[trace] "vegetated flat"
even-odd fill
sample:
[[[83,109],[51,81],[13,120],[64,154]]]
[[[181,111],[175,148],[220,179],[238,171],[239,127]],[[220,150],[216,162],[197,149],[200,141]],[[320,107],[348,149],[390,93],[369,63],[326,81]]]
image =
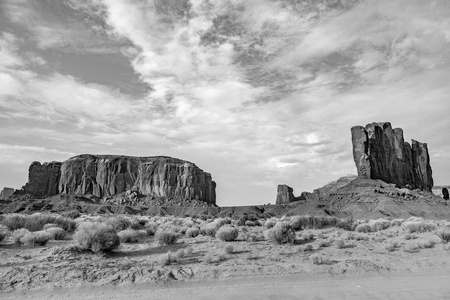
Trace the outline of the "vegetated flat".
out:
[[[270,298],[297,299],[301,297],[328,296],[333,299],[370,297],[387,298],[397,295],[401,298],[442,299],[450,292],[450,249],[447,243],[443,243],[436,233],[450,232],[450,221],[435,221],[413,218],[406,220],[377,220],[352,222],[352,228],[345,228],[351,223],[337,224],[335,218],[317,217],[316,228],[304,226],[306,218],[297,217],[274,218],[267,220],[240,221],[227,218],[204,220],[192,218],[152,217],[120,217],[130,222],[117,222],[116,217],[94,216],[84,215],[74,220],[78,224],[89,222],[102,222],[113,226],[132,227],[134,242],[123,242],[113,251],[96,253],[80,250],[72,232],[63,240],[49,240],[45,246],[26,246],[13,243],[13,232],[9,233],[0,245],[0,289],[3,299],[31,298],[38,299],[55,298],[80,299],[145,299],[151,295],[159,299],[172,299],[182,295],[184,299],[229,299],[244,298],[253,299]],[[279,244],[270,240],[268,232],[277,228],[277,223],[288,224],[296,238],[289,243]],[[235,241],[226,242],[215,236],[212,227],[217,231],[221,227],[238,229],[239,233]],[[177,232],[179,237],[174,244],[162,245],[158,243],[158,232]],[[187,237],[188,228],[198,228],[199,236]]]

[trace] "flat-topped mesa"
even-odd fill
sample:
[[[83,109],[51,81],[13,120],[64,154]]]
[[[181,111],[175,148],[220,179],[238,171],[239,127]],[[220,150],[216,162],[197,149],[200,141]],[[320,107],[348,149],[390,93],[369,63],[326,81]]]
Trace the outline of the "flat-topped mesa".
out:
[[[431,191],[433,185],[432,172],[430,164],[430,160],[426,143],[422,143],[412,140],[412,146],[403,139],[403,130],[399,128],[393,129],[389,122],[383,122],[381,123],[372,123],[365,126],[355,126],[351,128],[354,160],[357,168],[358,176],[362,178],[379,179],[389,183],[393,183],[400,187],[408,187],[427,191]]]
[[[97,197],[109,197],[123,193],[129,190],[134,191],[142,195],[153,197],[158,199],[182,201],[195,199],[215,205],[216,199],[215,189],[216,185],[209,173],[205,172],[192,163],[184,160],[168,157],[159,156],[155,157],[139,157],[108,155],[91,155],[85,154],[69,158],[60,165],[57,188],[49,190],[41,187],[42,180],[41,176],[31,175],[31,170],[35,170],[34,163],[30,167],[29,181],[25,187],[33,186],[33,189],[25,189],[26,192],[36,195],[35,190],[51,192],[47,193],[42,193],[38,195],[70,194],[79,195],[93,195]],[[44,172],[43,177],[48,176]]]

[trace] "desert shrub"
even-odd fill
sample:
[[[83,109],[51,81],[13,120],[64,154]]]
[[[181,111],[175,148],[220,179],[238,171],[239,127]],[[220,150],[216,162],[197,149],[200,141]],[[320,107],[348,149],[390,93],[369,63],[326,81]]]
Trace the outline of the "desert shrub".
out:
[[[200,228],[200,233],[205,236],[209,236],[214,237],[216,234],[216,228],[213,226],[209,225],[205,225],[201,227]]]
[[[14,230],[11,235],[11,237],[12,239],[15,244],[21,244],[22,242],[20,240],[21,238],[31,232],[27,229],[23,228],[19,228],[19,229]]]
[[[178,261],[182,259],[186,254],[184,249],[178,249],[176,253],[175,254],[175,259]]]
[[[436,229],[436,228],[435,224],[429,221],[425,221],[424,219],[416,218],[411,218],[401,224],[402,229],[410,233],[419,232],[419,233],[428,231],[432,231]]]
[[[370,227],[372,232],[375,232],[383,230],[389,228],[391,225],[391,221],[383,219],[379,219],[377,220],[370,220],[369,223]]]
[[[203,262],[208,264],[212,263],[214,259],[214,255],[210,254],[208,254],[204,256],[202,260]]]
[[[137,230],[130,229],[127,229],[120,231],[117,233],[119,237],[121,243],[134,243],[138,241],[139,234]]]
[[[94,252],[105,252],[110,251],[116,249],[120,245],[120,241],[119,237],[116,232],[112,226],[107,224],[96,222],[83,222],[85,223],[80,223],[74,235],[73,234],[73,238],[78,244],[80,249],[85,250],[90,250]]]
[[[5,226],[0,224],[0,242],[2,242],[9,233],[10,232],[8,228],[8,227]]]
[[[174,257],[171,252],[170,250],[166,253],[161,255],[158,259],[158,264],[161,266],[166,266],[170,264],[170,263],[174,261]]]
[[[310,244],[306,245],[305,246],[304,251],[313,251],[313,246]]]
[[[331,245],[332,241],[326,240],[327,239],[323,239],[319,241],[319,247],[327,247]]]
[[[422,248],[433,248],[435,244],[435,241],[429,240],[427,241],[425,241],[418,244],[419,247]]]
[[[24,228],[30,231],[41,231],[45,225],[50,223],[55,224],[60,227],[69,232],[73,231],[76,227],[76,223],[74,220],[57,215],[49,214],[39,214],[27,215],[15,214],[11,214],[4,217],[0,223],[6,226],[12,231],[20,228]]]
[[[69,218],[71,219],[75,219],[81,216],[81,213],[77,210],[72,210],[68,211],[62,212],[59,214],[63,217]]]
[[[345,243],[344,240],[340,239],[336,241],[335,244],[338,249],[341,249],[345,247]]]
[[[406,252],[412,253],[419,252],[419,247],[417,243],[411,243],[406,245],[405,244],[404,250],[403,248],[404,252]]]
[[[384,247],[386,250],[390,252],[395,250],[395,249],[399,247],[398,242],[394,241],[392,241],[390,242],[385,244]]]
[[[311,233],[303,233],[302,235],[302,239],[306,241],[307,240],[312,240],[314,237],[315,236]]]
[[[363,241],[361,240],[367,241],[369,240],[369,236],[361,234],[359,234],[355,236],[354,239],[356,239],[358,241]]]
[[[450,242],[450,230],[446,229],[442,230],[440,230],[436,232],[435,233],[443,243],[447,243]]]
[[[51,227],[44,230],[49,233],[51,235],[51,239],[58,240],[63,240],[65,239],[67,234],[65,230],[59,227]]]
[[[375,236],[371,238],[373,239],[372,240],[376,242],[381,243],[385,241],[387,239],[384,237],[379,236]]]
[[[163,245],[175,244],[179,237],[179,236],[180,235],[173,231],[157,231],[157,234],[156,232],[155,236],[158,242],[158,244]]]
[[[57,224],[51,223],[47,223],[49,224],[45,224],[42,229],[42,230],[46,230],[46,229],[58,227],[60,228]]]
[[[194,238],[198,236],[200,232],[199,228],[195,227],[190,227],[192,228],[188,228],[185,233],[186,237],[190,238]]]
[[[193,247],[192,246],[188,246],[190,247],[187,247],[185,251],[186,255],[191,255],[193,251]]]
[[[362,232],[366,233],[371,232],[372,228],[369,224],[365,223],[361,224],[360,224],[356,226],[355,231],[358,232]]]
[[[417,237],[417,236],[413,234],[408,233],[406,234],[405,235],[405,240],[416,239]]]
[[[113,227],[113,229],[117,232],[123,231],[131,226],[131,222],[129,219],[124,216],[115,216],[107,219],[106,219],[105,223]]]
[[[295,232],[292,228],[290,224],[286,222],[278,222],[273,228],[266,230],[265,234],[267,239],[277,243],[280,244],[290,243],[294,243],[295,241]]]
[[[401,226],[404,221],[403,219],[395,219],[391,221],[391,226]]]
[[[147,233],[148,236],[153,236],[156,232],[158,228],[158,224],[152,222],[148,222],[150,223],[147,223],[144,229]]]
[[[220,228],[219,229],[216,234],[216,238],[218,238],[223,241],[229,242],[234,241],[238,238],[239,233],[238,229],[230,226],[224,226]]]
[[[243,237],[245,241],[250,242],[255,242],[257,239],[257,235],[255,233],[247,232],[245,233],[243,233]]]
[[[20,242],[25,245],[30,246],[44,246],[52,237],[52,236],[49,232],[43,231],[34,231],[36,232],[31,232],[27,233],[22,237],[20,238]]]
[[[264,225],[267,229],[269,229],[275,226],[275,225],[278,221],[279,220],[275,218],[271,218],[267,220]]]
[[[227,254],[233,254],[234,250],[233,245],[227,245],[226,247],[225,245],[224,252]]]
[[[347,232],[346,239],[349,240],[354,240],[356,236],[353,232],[349,232],[348,234]]]

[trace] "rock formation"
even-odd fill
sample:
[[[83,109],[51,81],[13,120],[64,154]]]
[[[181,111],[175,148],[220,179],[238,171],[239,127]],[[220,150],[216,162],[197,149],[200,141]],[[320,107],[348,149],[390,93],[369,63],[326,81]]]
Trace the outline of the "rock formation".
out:
[[[449,200],[449,193],[448,189],[444,187],[442,190],[443,199],[445,200]]]
[[[426,143],[422,143],[412,140],[412,146],[403,139],[403,130],[399,128],[393,129],[389,122],[383,123],[374,123],[368,124],[364,127],[360,126],[355,126],[351,128],[354,160],[357,168],[358,176],[361,178],[380,179],[388,183],[393,183],[400,187],[405,187],[430,191],[433,186],[432,172],[430,164],[430,160]]]
[[[0,200],[5,200],[9,198],[14,192],[15,190],[12,188],[4,187],[0,192]]]
[[[58,187],[60,175],[61,162],[53,162],[40,164],[42,163],[35,161],[29,166],[28,182],[23,188],[24,192],[39,196],[48,196],[58,194]]]
[[[80,155],[71,158],[61,163],[47,163],[41,164],[37,162],[32,163],[29,169],[29,180],[24,188],[24,192],[39,196],[48,196],[58,194],[91,195],[98,197],[109,197],[124,193],[149,196],[156,199],[177,200],[181,201],[194,199],[206,202],[210,204],[215,204],[216,197],[215,192],[215,183],[212,179],[210,174],[203,171],[191,162],[169,157],[139,157],[104,155]]]
[[[290,187],[286,185],[278,185],[277,190],[276,205],[288,204],[296,200],[293,194],[293,189]]]

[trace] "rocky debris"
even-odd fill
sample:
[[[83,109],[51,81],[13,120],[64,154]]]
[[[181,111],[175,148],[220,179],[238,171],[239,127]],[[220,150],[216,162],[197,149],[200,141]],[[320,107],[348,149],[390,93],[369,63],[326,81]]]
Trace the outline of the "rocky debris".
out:
[[[353,155],[359,177],[369,179],[379,179],[389,183],[393,183],[402,188],[419,189],[426,191],[431,191],[433,184],[432,173],[428,151],[427,144],[412,140],[412,146],[403,139],[403,130],[399,128],[393,129],[389,122],[383,123],[374,123],[368,124],[364,127],[360,126],[355,126],[351,128],[353,151]]]
[[[295,198],[293,194],[293,189],[290,187],[286,185],[278,185],[277,190],[276,205],[278,205],[287,204],[292,202],[296,199]]]
[[[12,188],[4,187],[0,192],[0,200],[6,200],[13,194],[15,190]]]
[[[33,162],[29,169],[29,179],[22,192],[38,196],[50,196],[58,194],[91,195],[98,198],[107,198],[126,193],[123,198],[129,203],[136,202],[144,196],[163,201],[172,200],[183,202],[190,200],[202,201],[211,205],[215,205],[216,199],[215,189],[216,185],[212,178],[210,173],[205,172],[192,163],[184,160],[168,157],[140,157],[105,155],[81,155],[70,158],[62,163],[58,162],[46,163]]]
[[[443,199],[445,200],[449,200],[449,192],[447,188],[443,188],[442,191]]]
[[[58,187],[60,176],[61,162],[47,162],[42,164],[36,161],[29,166],[28,182],[23,188],[24,192],[37,196],[49,196],[53,195],[58,194]]]

